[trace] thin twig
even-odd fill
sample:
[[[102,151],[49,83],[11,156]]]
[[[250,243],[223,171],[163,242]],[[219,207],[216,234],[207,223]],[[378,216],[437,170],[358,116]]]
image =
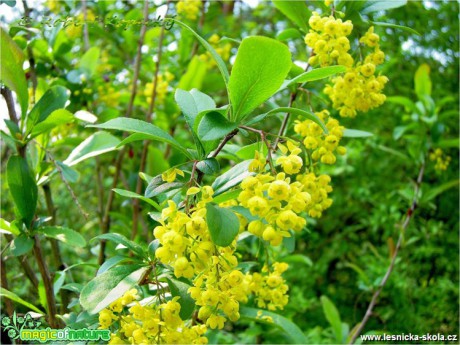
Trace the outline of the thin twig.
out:
[[[197,31],[200,35],[205,21],[206,5],[206,0],[201,0],[201,5],[202,5],[201,9],[200,18],[198,24]],[[195,40],[191,52],[191,57],[189,58],[193,58],[196,54],[199,46],[198,41]]]
[[[146,120],[149,124],[152,121],[154,108],[156,103],[158,79],[163,50],[163,42],[165,34],[165,27],[162,25],[158,45],[158,55],[155,67],[155,72],[153,82],[153,88],[152,92],[151,99],[148,110]],[[133,199],[133,209],[132,228],[131,239],[133,239],[137,236],[140,208],[140,204],[139,199]],[[147,159],[148,151],[148,146],[150,141],[146,140],[143,144],[139,172],[143,172],[145,169]],[[139,175],[137,179],[136,189],[136,193],[139,194],[142,192],[142,180]],[[165,6],[167,6],[165,16],[167,15],[168,10],[170,1],[168,0]]]
[[[283,136],[285,131],[290,117],[290,113],[286,113],[281,125],[278,135],[279,137]],[[288,107],[291,108],[298,95],[299,89],[295,89],[297,90],[291,93],[289,102]],[[279,138],[276,138],[271,149],[272,152],[276,152],[279,141]],[[305,69],[306,73],[310,67],[308,63]]]
[[[420,169],[416,183],[414,189],[414,195],[412,203],[406,213],[404,222],[402,224],[397,244],[393,254],[391,262],[378,288],[373,295],[365,314],[356,331],[352,336],[349,344],[354,344],[358,336],[360,335],[369,319],[372,314],[373,309],[382,290],[389,278],[393,270],[399,250],[402,244],[405,232],[412,218],[417,205],[419,191],[423,178],[425,166],[425,163],[423,163]]]
[[[51,278],[49,270],[42,251],[39,237],[36,234],[34,237],[34,245],[33,249],[36,260],[43,280],[45,291],[47,303],[48,314],[49,318],[48,321],[51,328],[61,328],[62,324],[59,319],[56,318],[57,310],[56,305],[56,301],[54,295],[54,287]]]
[[[88,50],[90,45],[89,42],[89,37],[87,21],[87,4],[86,0],[82,0],[82,9],[84,22],[83,27],[84,48],[85,52],[86,51]]]
[[[268,152],[267,153],[267,157],[266,162],[269,163],[270,168],[271,172],[274,176],[276,174],[276,170],[273,164],[272,155],[271,153],[272,147],[268,141],[266,137],[266,133],[264,131],[250,127],[246,126],[240,126],[240,128],[259,134],[259,135],[264,143],[267,147]],[[279,135],[275,138],[279,140]]]
[[[33,53],[32,46],[28,44],[27,49],[29,60],[29,67],[30,71],[29,72],[30,78],[32,82],[32,96],[31,105],[35,104],[35,97],[38,81],[37,83],[37,79],[35,67],[35,61]],[[29,18],[30,16],[31,11],[28,5],[26,0],[22,0],[24,8],[24,14],[25,18]],[[30,42],[31,40],[31,34],[28,30],[26,33],[27,40]],[[26,24],[26,27],[29,27],[29,24]]]
[[[238,133],[238,132],[237,128],[230,133],[226,135],[226,136],[219,145],[215,151],[211,154],[210,158],[215,158],[227,143],[229,141]]]
[[[56,224],[56,209],[53,202],[51,188],[49,183],[43,185],[43,189],[45,196],[45,201],[48,213],[51,218],[50,222],[51,226]],[[67,267],[63,261],[58,241],[52,238],[47,238],[50,243],[55,263],[55,267],[59,270],[63,270]],[[69,296],[70,291],[63,289],[59,291],[61,299],[61,314],[67,313],[68,309],[67,307],[70,301]]]
[[[145,0],[144,4],[143,15],[144,20],[141,27],[134,67],[134,71],[130,98],[125,116],[129,118],[131,117],[137,92],[137,85],[140,71],[142,56],[142,47],[144,44],[145,36],[147,29],[146,22],[148,22],[149,2]],[[117,187],[118,181],[122,166],[122,164],[126,151],[126,147],[124,147],[119,152],[116,159],[115,168],[115,172],[113,178],[112,187],[109,191],[106,206],[104,212],[101,229],[103,234],[110,232],[110,212],[112,208],[115,195],[114,189]],[[101,240],[98,262],[101,266],[105,259],[106,240]]]
[[[6,267],[3,255],[0,258],[0,275],[1,277],[0,284],[3,289],[9,290],[9,286],[6,274]],[[6,306],[7,314],[12,317],[14,311],[14,307],[12,302],[10,299],[6,298],[4,300]]]

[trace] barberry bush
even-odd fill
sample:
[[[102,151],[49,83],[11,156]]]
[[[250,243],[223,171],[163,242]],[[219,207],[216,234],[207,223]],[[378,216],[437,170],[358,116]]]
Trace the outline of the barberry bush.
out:
[[[1,75],[4,116],[2,131],[2,314],[31,313],[52,328],[86,328],[110,330],[110,344],[302,343],[354,343],[363,334],[435,333],[458,334],[458,308],[450,302],[458,299],[458,232],[458,156],[458,78],[458,20],[454,19],[441,30],[459,4],[394,1],[294,1],[250,2],[193,0],[138,2],[47,1],[35,4],[4,2],[6,26],[1,28]],[[422,21],[429,18],[447,41],[428,44],[421,39],[433,34]]]

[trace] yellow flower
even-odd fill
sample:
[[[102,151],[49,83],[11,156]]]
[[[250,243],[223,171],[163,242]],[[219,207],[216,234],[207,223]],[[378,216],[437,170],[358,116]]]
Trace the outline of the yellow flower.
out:
[[[206,325],[213,329],[222,329],[224,326],[225,321],[226,321],[224,317],[212,314],[208,319],[207,318]]]
[[[288,174],[295,174],[299,173],[301,168],[302,168],[303,162],[302,158],[296,155],[292,154],[288,156],[284,156],[277,159],[276,164],[281,164],[282,167],[284,171]]]
[[[177,175],[184,177],[184,172],[181,170],[176,168],[172,168],[162,173],[162,180],[166,182],[170,183],[175,181]]]
[[[100,329],[105,329],[109,328],[113,321],[117,320],[118,318],[111,310],[107,309],[103,309],[99,314],[99,319]]]
[[[192,20],[196,20],[200,9],[201,7],[201,1],[199,0],[181,0],[177,3],[176,7],[178,14],[179,14],[187,19]]]
[[[258,215],[262,216],[268,211],[269,207],[269,206],[267,202],[264,198],[257,196],[255,196],[248,200],[248,205],[250,212],[254,215]]]

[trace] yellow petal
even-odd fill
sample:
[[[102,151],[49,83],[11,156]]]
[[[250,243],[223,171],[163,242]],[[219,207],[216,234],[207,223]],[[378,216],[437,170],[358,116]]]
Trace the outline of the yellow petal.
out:
[[[188,189],[186,193],[187,196],[192,195],[194,195],[200,192],[200,188],[196,187],[192,187]]]

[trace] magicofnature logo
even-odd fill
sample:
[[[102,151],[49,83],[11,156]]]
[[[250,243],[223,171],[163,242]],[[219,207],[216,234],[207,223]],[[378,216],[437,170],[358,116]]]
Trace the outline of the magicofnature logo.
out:
[[[53,329],[49,327],[43,329],[39,329],[41,322],[36,320],[28,313],[23,316],[18,316],[15,311],[11,317],[2,317],[1,322],[5,332],[7,333],[11,340],[19,339],[23,341],[37,341],[43,343],[50,341],[87,341],[89,340],[96,341],[100,340],[105,341],[110,341],[110,331],[98,329],[97,330],[84,328],[80,329],[72,329],[67,327],[63,329]]]

